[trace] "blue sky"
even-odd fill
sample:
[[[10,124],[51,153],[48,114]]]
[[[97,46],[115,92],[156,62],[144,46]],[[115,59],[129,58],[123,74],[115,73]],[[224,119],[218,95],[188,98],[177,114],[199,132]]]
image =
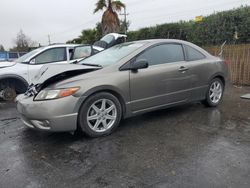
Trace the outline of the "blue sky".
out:
[[[93,28],[97,22],[101,21],[101,12],[94,15],[93,12],[96,0],[1,0],[0,5],[1,9],[0,14],[1,21],[0,38],[0,44],[3,44],[5,48],[13,47],[13,41],[17,33],[21,29],[33,40],[44,45],[48,44],[48,34],[49,34],[53,43],[58,42],[64,42],[70,39],[77,37],[80,33],[82,29]],[[130,30],[133,30],[144,27],[164,23],[175,22],[181,20],[190,20],[199,15],[208,15],[217,11],[232,9],[241,5],[250,5],[250,0],[211,0],[207,1],[203,0],[122,0],[127,6],[128,18],[131,23]]]

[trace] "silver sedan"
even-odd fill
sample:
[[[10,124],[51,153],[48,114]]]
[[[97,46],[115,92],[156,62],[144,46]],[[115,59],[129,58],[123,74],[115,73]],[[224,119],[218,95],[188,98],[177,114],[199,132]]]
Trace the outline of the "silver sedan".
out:
[[[143,113],[173,106],[197,101],[201,101],[206,105],[212,107],[216,106],[221,102],[224,90],[226,74],[226,67],[224,61],[220,58],[211,55],[201,48],[191,43],[179,40],[157,39],[124,43],[113,47],[97,54],[82,61],[77,64],[65,65],[52,65],[43,67],[33,83],[25,94],[17,97],[17,108],[21,115],[24,124],[31,128],[49,131],[74,131],[79,130],[92,137],[96,137],[109,134],[115,130],[122,118],[126,118]]]

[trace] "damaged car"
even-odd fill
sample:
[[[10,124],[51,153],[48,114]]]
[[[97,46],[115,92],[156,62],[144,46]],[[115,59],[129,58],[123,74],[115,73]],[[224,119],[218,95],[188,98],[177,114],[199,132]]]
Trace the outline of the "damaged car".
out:
[[[55,44],[44,47],[41,47],[30,52],[24,55],[18,59],[12,62],[0,62],[0,99],[7,101],[12,101],[16,96],[16,94],[20,94],[25,92],[27,90],[27,86],[33,83],[34,78],[38,73],[42,66],[49,64],[67,64],[82,60],[83,59],[106,49],[114,45],[119,44],[125,41],[126,35],[115,33],[110,33],[92,45],[82,44],[84,45],[68,44]]]
[[[90,55],[93,53],[92,47],[90,45],[86,45],[82,46],[69,44],[56,44],[38,48],[24,55],[16,60],[12,62],[2,62],[0,65],[0,98],[7,101],[12,101],[16,96],[18,94],[24,93],[27,89],[28,85],[32,83],[35,76],[39,71],[43,65],[48,64],[56,64],[60,63],[63,64],[67,64],[72,62],[76,60],[81,60],[81,59]],[[74,55],[74,51],[76,52]]]
[[[159,39],[124,43],[114,46],[93,56],[87,58],[74,65],[52,65],[43,67],[26,93],[17,97],[17,108],[25,125],[33,129],[48,131],[81,131],[91,137],[97,137],[107,135],[113,132],[118,125],[121,119],[151,111],[170,107],[196,101],[202,101],[206,106],[215,107],[221,103],[225,86],[226,70],[225,62],[221,58],[213,56],[201,48],[191,43],[179,40]]]

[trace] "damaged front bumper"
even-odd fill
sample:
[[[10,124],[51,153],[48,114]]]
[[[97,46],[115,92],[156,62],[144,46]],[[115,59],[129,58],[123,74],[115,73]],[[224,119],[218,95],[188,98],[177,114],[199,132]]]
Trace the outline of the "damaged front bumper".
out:
[[[77,127],[77,118],[78,112],[75,107],[79,98],[72,96],[67,97],[53,100],[39,101],[33,101],[33,97],[29,97],[22,95],[17,97],[16,101],[17,103],[17,111],[21,114],[21,118],[23,122],[27,127],[40,130],[57,132],[70,131],[75,131]]]

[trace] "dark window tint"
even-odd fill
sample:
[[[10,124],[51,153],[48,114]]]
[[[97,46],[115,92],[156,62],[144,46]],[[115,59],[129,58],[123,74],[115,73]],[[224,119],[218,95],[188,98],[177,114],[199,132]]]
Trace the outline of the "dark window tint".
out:
[[[163,44],[149,49],[147,50],[137,57],[137,60],[144,59],[148,61],[149,65],[154,65],[168,63],[182,61],[184,61],[184,56],[182,46],[178,44]]]
[[[69,49],[68,51],[70,59],[71,61],[73,59],[74,49]]]
[[[187,60],[190,61],[198,60],[206,58],[204,57],[206,56],[202,54],[202,53],[195,49],[189,46],[185,46],[187,56]]]
[[[11,53],[10,51],[9,56],[9,58],[12,59],[18,58],[18,53]]]
[[[66,55],[65,51],[66,52],[65,48],[55,48],[47,50],[35,57],[35,64],[40,64],[54,62],[66,61]]]
[[[100,50],[95,49],[93,49],[93,53],[95,54],[101,51],[98,51]]]

